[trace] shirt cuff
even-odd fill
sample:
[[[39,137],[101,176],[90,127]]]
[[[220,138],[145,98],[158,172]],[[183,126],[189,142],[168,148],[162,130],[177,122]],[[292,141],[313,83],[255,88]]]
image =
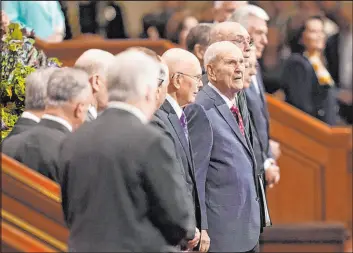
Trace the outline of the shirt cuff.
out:
[[[264,165],[264,169],[265,171],[274,164],[276,164],[275,160],[273,158],[269,158],[265,160]]]

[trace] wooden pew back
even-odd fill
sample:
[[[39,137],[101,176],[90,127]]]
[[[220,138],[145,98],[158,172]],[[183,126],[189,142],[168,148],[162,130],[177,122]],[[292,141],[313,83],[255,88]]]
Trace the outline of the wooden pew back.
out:
[[[271,95],[267,95],[268,107],[270,112],[271,138],[281,143],[282,155],[278,161],[281,168],[281,180],[278,186],[268,190],[268,195],[271,214],[275,224],[282,223],[291,223],[317,221],[341,221],[351,227],[352,216],[352,128],[331,127],[291,106],[285,102],[274,99]]]

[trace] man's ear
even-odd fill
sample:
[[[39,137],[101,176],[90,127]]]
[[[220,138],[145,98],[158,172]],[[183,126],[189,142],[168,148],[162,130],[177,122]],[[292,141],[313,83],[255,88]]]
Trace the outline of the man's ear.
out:
[[[213,81],[217,81],[216,73],[215,72],[214,67],[210,64],[209,63],[206,67],[206,71],[207,73],[208,79]]]
[[[180,82],[181,84],[181,75],[177,73],[175,73],[173,78],[170,78],[170,84],[168,84],[174,86],[176,90],[179,90],[181,85]]]
[[[74,117],[78,119],[78,118],[82,118],[82,114],[84,113],[84,105],[81,103],[77,103],[75,107],[74,113]]]
[[[196,57],[200,60],[203,59],[203,53],[205,52],[202,52],[202,48],[200,44],[195,44],[194,49],[194,53]]]
[[[91,83],[92,91],[93,93],[97,93],[98,92],[100,88],[99,81],[99,76],[96,74],[92,75],[89,79],[90,85]]]

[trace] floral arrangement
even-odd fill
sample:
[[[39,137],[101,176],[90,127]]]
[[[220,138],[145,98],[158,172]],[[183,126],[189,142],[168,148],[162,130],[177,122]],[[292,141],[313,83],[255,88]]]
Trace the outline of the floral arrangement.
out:
[[[2,139],[7,136],[19,117],[22,113],[24,109],[25,89],[25,80],[27,76],[38,68],[55,66],[59,68],[62,64],[55,58],[47,58],[44,52],[35,48],[34,33],[21,28],[20,24],[14,23],[10,23],[7,27],[2,27],[1,32],[1,81],[0,85],[1,109],[1,125]]]

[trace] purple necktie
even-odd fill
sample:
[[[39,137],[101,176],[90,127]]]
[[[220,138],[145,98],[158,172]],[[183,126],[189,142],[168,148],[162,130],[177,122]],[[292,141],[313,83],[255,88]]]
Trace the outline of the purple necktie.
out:
[[[180,118],[180,122],[184,132],[185,136],[188,142],[189,137],[188,139],[188,133],[187,122],[186,117],[183,111],[182,114]]]

